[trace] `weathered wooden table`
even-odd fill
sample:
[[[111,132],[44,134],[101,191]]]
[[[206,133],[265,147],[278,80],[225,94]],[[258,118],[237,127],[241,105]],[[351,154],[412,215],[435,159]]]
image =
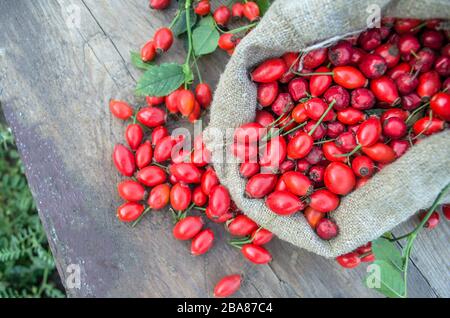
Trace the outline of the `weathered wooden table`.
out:
[[[152,36],[156,28],[168,24],[175,11],[150,12],[147,0],[0,0],[0,98],[6,117],[14,132],[26,168],[26,172],[62,278],[66,284],[68,295],[78,297],[206,297],[211,295],[214,284],[223,274],[246,273],[245,284],[237,296],[258,297],[378,297],[377,293],[362,286],[365,266],[352,270],[343,270],[334,262],[309,253],[278,240],[271,242],[269,248],[275,259],[269,266],[252,266],[238,253],[226,244],[226,238],[216,225],[217,246],[204,257],[190,257],[187,244],[174,241],[171,235],[171,219],[167,211],[150,215],[135,229],[119,222],[115,216],[115,209],[120,201],[116,193],[116,185],[120,179],[112,164],[111,156],[113,145],[123,140],[124,125],[110,116],[107,105],[110,98],[122,98],[139,104],[142,100],[133,100],[133,89],[140,72],[130,65],[129,54]],[[419,237],[413,254],[409,280],[410,297],[450,297],[450,289],[448,268],[450,257],[448,245],[450,237],[449,223],[444,221],[440,228]],[[202,72],[207,81],[215,85],[227,61],[226,54],[219,52],[201,59]],[[179,40],[163,60],[184,58],[184,49]],[[73,286],[70,263],[80,267],[81,273],[81,287]],[[397,233],[412,228],[415,220],[399,227]]]

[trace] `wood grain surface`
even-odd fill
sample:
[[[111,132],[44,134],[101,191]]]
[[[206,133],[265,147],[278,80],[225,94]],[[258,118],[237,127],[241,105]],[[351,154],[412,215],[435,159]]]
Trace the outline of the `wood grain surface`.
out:
[[[151,213],[134,229],[116,220],[115,209],[120,203],[115,186],[121,179],[113,167],[111,155],[114,144],[123,141],[124,124],[110,116],[107,105],[110,98],[122,98],[138,106],[144,101],[133,97],[133,88],[141,72],[132,67],[129,60],[129,50],[137,51],[152,35],[158,27],[169,24],[175,12],[174,4],[168,11],[158,12],[148,10],[148,0],[16,0],[0,0],[0,100],[8,122],[12,128],[26,168],[26,173],[51,245],[63,281],[70,277],[67,267],[73,263],[81,268],[81,288],[67,288],[68,295],[74,297],[210,297],[215,282],[228,273],[244,273],[246,282],[236,297],[380,297],[377,293],[362,286],[365,266],[352,270],[343,270],[334,262],[298,249],[278,239],[268,245],[275,258],[269,266],[254,266],[245,261],[241,255],[227,244],[227,237],[220,225],[211,225],[217,237],[217,246],[204,257],[190,257],[187,243],[176,242],[171,235],[171,219],[168,211]],[[417,241],[409,276],[410,297],[450,297],[450,287],[448,274],[449,248],[449,227],[447,223],[431,233],[422,234]],[[200,59],[201,70],[205,80],[215,86],[229,58],[222,52]],[[182,61],[185,55],[181,40],[176,42],[170,53],[160,59]],[[411,223],[400,226],[399,233],[413,227]],[[185,121],[176,121],[173,126],[188,126]]]

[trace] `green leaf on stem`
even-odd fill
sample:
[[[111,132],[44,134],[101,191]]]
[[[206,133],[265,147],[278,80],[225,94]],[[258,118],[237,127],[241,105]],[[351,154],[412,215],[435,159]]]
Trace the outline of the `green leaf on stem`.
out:
[[[403,270],[403,261],[402,256],[400,250],[396,247],[396,243],[390,242],[389,240],[382,238],[378,238],[372,242],[372,250],[374,254],[376,259],[384,261],[389,262],[395,267],[400,270]]]
[[[130,52],[131,58],[131,63],[137,68],[143,70],[147,70],[151,68],[152,66],[152,64],[147,62],[142,61],[141,55],[139,53],[135,52]]]
[[[136,92],[137,96],[166,96],[181,86],[185,80],[185,74],[182,65],[174,63],[167,63],[157,66],[153,66],[144,73],[137,83]]]
[[[405,283],[403,279],[403,273],[395,267],[393,266],[391,262],[383,260],[377,260],[373,263],[372,263],[368,269],[369,273],[365,280],[365,284],[368,288],[373,289],[390,298],[404,298],[406,294],[406,287]]]
[[[172,31],[174,35],[178,37],[183,34],[187,32],[186,14],[186,10],[183,8],[184,9],[180,9],[180,15],[179,17],[172,27]],[[196,23],[197,21],[197,16],[191,7],[190,12],[190,24],[192,28]]]
[[[193,47],[195,55],[198,56],[209,54],[215,51],[218,46],[218,42],[220,35],[219,33],[213,25],[204,23],[206,24],[198,25],[193,31],[192,37],[193,43]]]
[[[266,13],[270,6],[270,0],[256,0],[256,4],[257,3],[260,10],[260,14],[262,17]]]

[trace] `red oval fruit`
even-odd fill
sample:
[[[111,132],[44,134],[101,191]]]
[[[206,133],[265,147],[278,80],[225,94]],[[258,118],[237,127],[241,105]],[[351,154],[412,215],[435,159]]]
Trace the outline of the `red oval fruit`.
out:
[[[434,114],[436,114],[441,118],[447,121],[450,121],[450,94],[446,92],[439,92],[432,97],[430,101],[430,106]]]
[[[301,173],[296,171],[291,171],[287,172],[282,176],[288,190],[292,193],[298,196],[302,196],[309,195],[313,190],[313,186],[311,180],[307,177]]]
[[[142,61],[147,62],[149,62],[153,60],[156,56],[156,50],[155,45],[153,40],[151,40],[144,45],[141,50],[141,57]]]
[[[248,1],[244,3],[243,11],[243,15],[251,22],[253,22],[259,19],[260,15],[260,12],[259,7],[255,2],[251,1]]]
[[[318,223],[325,215],[325,214],[316,210],[309,206],[305,209],[304,214],[304,215],[309,225],[314,229],[316,228]]]
[[[183,211],[187,209],[191,202],[192,196],[192,194],[190,188],[186,184],[180,183],[176,183],[172,188],[170,194],[170,203],[172,207],[175,211]]]
[[[142,128],[139,124],[130,124],[129,126],[128,124],[125,134],[125,138],[128,144],[132,150],[136,150],[138,148],[142,141],[144,136],[144,132]]]
[[[261,83],[259,84],[257,90],[257,99],[259,103],[262,107],[267,107],[271,105],[275,100],[278,95],[279,88],[278,83],[279,82],[273,81],[275,82]]]
[[[362,111],[352,107],[349,107],[343,110],[339,111],[338,110],[337,117],[338,121],[346,125],[354,125],[359,123],[363,121],[366,117],[366,115]]]
[[[213,187],[219,184],[219,181],[215,172],[213,168],[209,167],[208,167],[206,171],[203,174],[201,178],[201,188],[203,192],[207,195],[209,195]]]
[[[262,198],[269,194],[274,188],[277,182],[278,177],[274,174],[265,173],[257,174],[250,178],[246,184],[245,193],[249,198]]]
[[[144,125],[150,128],[153,128],[159,126],[164,125],[166,121],[166,113],[162,110],[158,108],[154,107],[145,107],[140,110],[137,115],[137,120]]]
[[[287,155],[289,158],[296,159],[300,159],[306,157],[311,150],[313,146],[314,140],[313,142],[313,138],[306,133],[302,132],[300,132],[300,133],[290,140],[287,146]]]
[[[407,126],[404,120],[400,118],[396,117],[394,117],[386,120],[383,124],[383,135],[386,137],[393,139],[397,139],[401,138],[406,135],[407,131]]]
[[[349,269],[357,267],[361,262],[360,258],[358,254],[354,252],[349,253],[345,254],[344,254],[337,257],[336,260],[339,264],[340,265],[345,268],[349,268]]]
[[[204,16],[208,15],[210,13],[211,7],[209,0],[202,0],[198,2],[197,2],[194,8],[194,11],[197,15]]]
[[[318,223],[315,230],[317,234],[321,239],[326,240],[330,240],[338,235],[339,231],[338,226],[331,220],[326,218],[322,218]]]
[[[204,224],[203,219],[199,216],[188,216],[177,223],[173,229],[173,235],[176,239],[181,240],[187,240],[191,239],[198,234],[201,230]]]
[[[153,150],[150,141],[146,141],[136,150],[135,157],[136,164],[139,169],[141,169],[147,166],[151,163],[153,154]]]
[[[437,118],[432,118],[427,116],[422,118],[415,122],[413,126],[413,130],[415,135],[423,135],[428,136],[443,130],[445,127],[445,121],[442,120]]]
[[[347,157],[342,155],[346,154],[345,153],[345,151],[344,151],[337,146],[334,142],[330,141],[323,144],[322,148],[323,152],[323,154],[328,161],[335,162],[339,161],[341,162],[345,162],[347,161]]]
[[[195,97],[193,92],[187,89],[182,89],[178,91],[177,96],[178,99],[177,104],[178,109],[182,115],[186,117],[190,115],[193,111],[195,106]]]
[[[303,210],[304,206],[303,202],[295,195],[287,191],[277,191],[270,193],[266,200],[266,205],[275,213],[281,215],[291,215],[297,212]]]
[[[228,191],[224,186],[220,185],[215,185],[211,190],[209,194],[209,203],[208,207],[210,210],[212,215],[219,217],[222,215],[227,213],[230,209],[231,201],[230,195]]]
[[[245,162],[240,165],[240,169],[239,171],[241,176],[245,178],[250,178],[255,175],[260,171],[260,167],[258,163]]]
[[[273,233],[268,230],[263,228],[258,228],[260,229],[256,229],[251,235],[252,243],[256,245],[264,245],[270,242],[274,236]]]
[[[178,181],[179,181],[190,184],[191,183],[200,183],[202,175],[201,171],[194,164],[181,162],[181,163],[172,164],[169,169],[169,172],[176,177]]]
[[[282,162],[286,159],[287,152],[287,148],[285,139],[281,136],[277,136],[270,139],[266,146],[260,149],[260,156],[259,163],[261,167],[269,168],[273,168],[275,169],[279,167]]]
[[[386,76],[383,76],[372,80],[370,86],[371,90],[379,101],[381,101],[393,105],[399,102],[399,95],[395,84],[392,79]]]
[[[120,119],[125,120],[129,119],[133,114],[133,110],[131,106],[127,103],[122,101],[116,100],[110,100],[109,107],[111,113],[116,117]]]
[[[120,197],[125,200],[131,202],[136,202],[141,201],[144,199],[146,192],[143,186],[139,183],[133,180],[127,180],[120,182],[118,185],[118,192]]]
[[[152,187],[165,182],[167,178],[166,172],[161,168],[157,166],[147,166],[139,171],[136,176],[137,180],[144,185],[150,187]]]
[[[169,204],[171,188],[168,184],[164,183],[165,184],[160,184],[154,187],[151,191],[147,202],[150,208],[154,210],[158,210],[162,209],[167,206],[168,202]]]
[[[359,155],[361,156],[356,156],[353,160],[351,165],[354,173],[359,177],[369,177],[373,175],[375,168],[374,162],[368,157],[367,156]]]
[[[371,117],[362,123],[359,127],[356,135],[358,143],[363,147],[367,147],[372,145],[376,143],[380,138],[382,132],[382,128],[380,120],[376,117]]]
[[[218,24],[221,26],[226,26],[228,23],[231,17],[231,13],[230,9],[226,6],[225,5],[221,5],[215,11],[214,10],[213,17],[217,24]]]
[[[212,230],[210,229],[205,229],[199,233],[192,239],[191,246],[191,254],[197,256],[205,254],[208,251],[212,248],[214,241],[214,234]]]
[[[165,52],[169,50],[172,45],[173,41],[173,35],[172,30],[166,27],[164,27],[159,29],[155,32],[153,39],[155,46],[155,47],[158,52]]]
[[[396,155],[392,148],[382,143],[376,143],[376,144],[369,147],[362,147],[362,150],[368,157],[377,162],[384,163],[389,163],[393,162],[396,158]]]
[[[169,0],[150,0],[150,7],[153,9],[158,10],[162,10],[166,8],[170,5],[171,1]]]
[[[326,187],[332,192],[336,194],[345,195],[351,192],[355,186],[356,180],[354,173],[350,167],[340,162],[331,162],[325,170],[324,181]]]
[[[279,80],[288,69],[283,59],[277,58],[273,58],[275,59],[270,59],[265,61],[261,64],[251,73],[251,77],[254,82],[262,83],[266,83],[273,82]]]
[[[233,294],[238,290],[239,290],[241,283],[241,276],[236,274],[237,275],[233,275],[227,276],[221,279],[216,285],[214,289],[214,297],[227,297]]]
[[[196,86],[195,93],[195,97],[199,104],[204,108],[206,108],[210,106],[212,99],[212,93],[211,89],[209,85],[205,83],[200,83]]]
[[[138,219],[142,214],[144,210],[145,209],[143,205],[133,202],[129,202],[120,206],[117,210],[117,216],[121,222],[132,222]]]
[[[316,191],[310,196],[310,204],[311,208],[320,212],[325,213],[335,210],[338,206],[340,201],[338,196],[331,192],[325,189],[321,189]]]
[[[341,86],[348,89],[354,89],[364,87],[367,81],[363,74],[357,69],[351,66],[338,66],[333,69],[333,78],[336,83]]]
[[[265,264],[269,263],[272,259],[272,255],[264,248],[260,246],[253,244],[246,244],[242,247],[241,251],[244,256],[245,257],[253,263],[256,264]]]
[[[151,135],[151,142],[153,146],[157,146],[155,145],[163,138],[169,135],[167,128],[164,126],[159,126],[155,128],[154,128]]]
[[[387,64],[383,57],[382,57],[377,54],[368,54],[363,57],[361,62],[359,64],[359,68],[363,73],[366,77],[372,79],[381,77],[386,72],[387,68]]]
[[[435,70],[424,73],[422,73],[419,77],[419,83],[417,89],[417,94],[422,98],[429,98],[431,97],[438,92],[441,86],[440,78],[438,73]]]
[[[131,177],[134,173],[136,169],[135,159],[133,154],[129,149],[124,146],[120,144],[118,144],[114,147],[113,154],[113,161],[118,171],[123,175],[129,177]]]
[[[200,207],[205,206],[208,200],[208,196],[207,195],[203,193],[200,186],[195,187],[192,194],[192,201],[196,206]]]
[[[248,217],[244,215],[238,215],[233,219],[227,222],[227,226],[226,227],[230,234],[234,236],[240,236],[240,237],[249,235],[253,232],[258,229],[258,225],[252,220]]]
[[[312,96],[317,96],[315,97],[321,96],[330,86],[332,81],[332,77],[333,76],[325,74],[330,72],[329,68],[325,67],[318,67],[314,73],[319,73],[316,75],[312,75],[310,79],[309,86],[310,92]],[[318,74],[320,73],[325,73],[323,74]]]

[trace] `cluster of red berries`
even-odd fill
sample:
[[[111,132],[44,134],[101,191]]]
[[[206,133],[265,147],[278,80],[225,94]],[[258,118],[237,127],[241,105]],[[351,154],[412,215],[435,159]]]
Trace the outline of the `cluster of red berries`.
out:
[[[226,27],[230,21],[237,21],[243,18],[243,17],[251,23],[259,20],[260,16],[260,10],[256,2],[250,1],[246,1],[245,3],[237,2],[233,4],[230,10],[227,6],[223,5],[217,8],[214,12],[213,17],[217,25],[221,27]],[[232,32],[227,32],[221,35],[218,42],[218,46],[223,50],[227,51],[228,55],[232,55],[236,46],[238,45],[242,38],[236,34],[238,32],[230,31]],[[237,31],[245,29],[250,30],[246,28],[251,26],[238,28]]]
[[[205,222],[202,215],[189,215],[192,210],[203,211],[205,216],[215,223],[224,223],[227,230],[234,238],[229,244],[240,249],[244,257],[256,264],[265,264],[271,261],[272,256],[263,246],[273,238],[273,234],[260,226],[239,211],[232,200],[227,189],[220,183],[213,168],[209,166],[210,154],[204,145],[201,136],[194,139],[192,150],[186,144],[185,135],[172,136],[165,126],[167,117],[163,109],[150,105],[139,110],[135,113],[132,107],[124,101],[110,100],[110,112],[116,117],[123,120],[134,120],[126,128],[125,139],[128,146],[117,144],[113,152],[113,161],[120,174],[128,178],[118,184],[118,194],[126,202],[117,208],[117,217],[124,222],[133,222],[134,227],[146,213],[163,209],[169,206],[175,222],[172,235],[179,240],[191,240],[191,254],[196,256],[204,254],[212,248],[214,241],[214,233],[210,228],[204,229]],[[226,292],[229,288],[218,288],[215,292],[216,296],[227,296]],[[225,279],[219,286],[229,286],[229,279]],[[231,284],[237,281],[232,279]]]
[[[450,46],[449,42],[450,34],[439,30],[439,21],[424,21],[409,19],[390,19],[383,19],[381,28],[367,30],[359,35],[339,42],[328,48],[316,49],[305,54],[287,53],[280,58],[275,58],[264,61],[251,72],[251,80],[257,84],[257,99],[260,107],[253,122],[247,123],[236,129],[231,151],[240,161],[240,174],[247,180],[245,194],[249,198],[264,199],[269,209],[279,215],[291,215],[301,212],[320,238],[330,240],[338,235],[339,229],[329,214],[339,206],[341,197],[364,185],[376,171],[400,157],[414,144],[420,142],[422,138],[444,130],[450,120]],[[369,244],[350,254],[360,260],[372,260]],[[358,263],[347,255],[338,259],[340,264]]]

